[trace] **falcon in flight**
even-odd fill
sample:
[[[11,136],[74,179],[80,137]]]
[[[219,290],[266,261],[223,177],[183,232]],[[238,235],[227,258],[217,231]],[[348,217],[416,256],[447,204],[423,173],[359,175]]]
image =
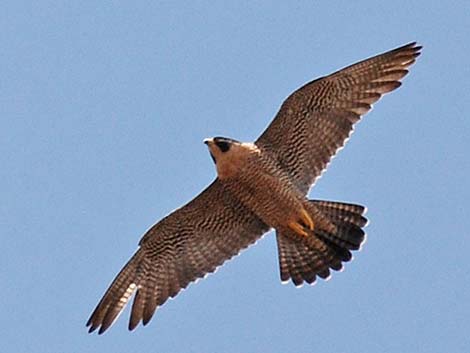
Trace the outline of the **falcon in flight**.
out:
[[[90,333],[98,329],[100,334],[109,328],[124,308],[131,296],[135,293],[130,316],[129,329],[133,330],[141,321],[145,325],[150,321],[157,307],[163,305],[169,297],[174,297],[191,282],[203,277],[256,241],[271,229],[275,229],[279,255],[280,276],[282,281],[292,281],[296,286],[314,282],[317,276],[324,279],[330,276],[330,269],[337,271],[352,258],[351,251],[358,250],[365,239],[363,228],[367,223],[364,206],[332,201],[310,200],[306,197],[310,188],[325,169],[331,159],[351,134],[353,127],[381,96],[398,88],[401,80],[419,55],[421,47],[412,43],[365,60],[308,83],[293,93],[285,100],[273,121],[254,143],[246,143],[223,137],[216,137],[204,140],[216,167],[217,177],[209,186],[190,202],[167,216],[150,228],[140,241],[139,248],[113,281],[87,322]]]

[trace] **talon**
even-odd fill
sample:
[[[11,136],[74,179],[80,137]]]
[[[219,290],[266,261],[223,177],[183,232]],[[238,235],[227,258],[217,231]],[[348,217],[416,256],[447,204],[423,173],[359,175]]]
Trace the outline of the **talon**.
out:
[[[288,224],[289,228],[290,228],[296,233],[302,236],[303,236],[307,237],[308,235],[303,226],[299,223],[295,221],[290,221]]]
[[[303,223],[311,230],[315,229],[314,228],[314,223],[312,219],[305,209],[302,209],[300,215],[300,217]]]

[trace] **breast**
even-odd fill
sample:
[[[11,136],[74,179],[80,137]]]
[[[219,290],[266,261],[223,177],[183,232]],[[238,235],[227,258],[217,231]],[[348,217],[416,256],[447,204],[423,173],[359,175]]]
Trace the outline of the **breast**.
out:
[[[297,213],[302,207],[303,196],[295,188],[283,171],[276,166],[275,162],[261,155],[243,160],[243,168],[237,169],[237,172],[221,180],[226,186],[232,195],[270,226],[275,228],[279,225],[284,223],[285,219],[291,215]]]
[[[249,167],[251,159],[257,159],[259,152],[259,150],[245,146],[243,145],[233,145],[228,152],[219,155],[217,159],[216,166],[218,177],[220,180],[237,179],[239,174]]]

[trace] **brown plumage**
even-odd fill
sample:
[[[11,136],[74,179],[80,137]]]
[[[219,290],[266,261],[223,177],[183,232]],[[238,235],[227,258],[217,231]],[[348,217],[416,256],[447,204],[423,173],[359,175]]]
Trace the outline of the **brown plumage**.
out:
[[[135,295],[128,329],[133,329],[142,321],[144,325],[148,323],[157,308],[191,282],[208,274],[258,239],[271,228],[275,228],[278,245],[281,281],[292,280],[295,285],[314,282],[316,277],[327,278],[331,269],[340,271],[343,262],[351,260],[351,251],[359,249],[366,236],[362,229],[367,222],[363,215],[365,208],[358,205],[330,201],[308,200],[306,194],[339,148],[343,146],[355,124],[382,95],[396,89],[422,48],[412,43],[348,67],[328,76],[310,82],[289,96],[271,124],[255,143],[243,143],[225,138],[214,138],[205,141],[215,162],[218,178],[191,202],[167,216],[151,228],[140,241],[138,250],[114,280],[87,322],[90,332],[99,328],[101,334],[113,323],[135,291]]]

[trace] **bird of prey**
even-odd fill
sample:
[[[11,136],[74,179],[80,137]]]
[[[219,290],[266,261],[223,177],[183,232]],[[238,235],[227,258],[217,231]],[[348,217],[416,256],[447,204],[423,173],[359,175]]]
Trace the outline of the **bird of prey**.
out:
[[[256,241],[271,229],[275,229],[279,255],[280,277],[283,282],[291,280],[296,285],[315,282],[317,276],[324,279],[330,276],[330,269],[337,271],[352,258],[351,251],[358,250],[365,239],[363,228],[366,224],[365,207],[347,203],[308,199],[307,194],[330,160],[343,145],[360,119],[383,94],[393,91],[401,85],[400,81],[408,72],[407,68],[414,63],[420,52],[421,47],[411,43],[360,62],[306,84],[294,92],[285,100],[273,121],[254,143],[244,143],[229,138],[217,137],[205,140],[217,171],[217,178],[192,201],[168,215],[149,229],[140,241],[139,248],[113,281],[87,322],[90,333],[99,328],[100,334],[109,328],[135,292],[128,329],[133,330],[141,321],[145,325],[150,321],[157,307],[165,303],[168,298],[174,297],[191,282],[203,277]]]

